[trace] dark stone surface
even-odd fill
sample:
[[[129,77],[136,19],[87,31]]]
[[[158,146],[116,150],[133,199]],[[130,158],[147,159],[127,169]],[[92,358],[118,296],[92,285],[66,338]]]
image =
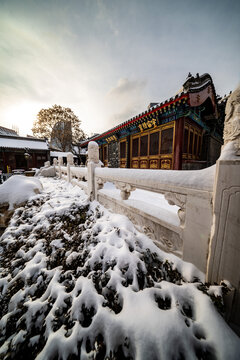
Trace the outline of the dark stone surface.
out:
[[[207,167],[207,165],[206,161],[191,161],[187,162],[187,161],[182,163],[182,170],[200,170]]]
[[[109,167],[114,168],[118,168],[119,164],[118,163],[118,144],[117,142],[113,142],[108,145],[108,157]]]
[[[207,167],[212,165],[215,164],[220,155],[221,151],[222,141],[211,134],[205,134],[203,137],[202,154],[201,159],[207,162]]]

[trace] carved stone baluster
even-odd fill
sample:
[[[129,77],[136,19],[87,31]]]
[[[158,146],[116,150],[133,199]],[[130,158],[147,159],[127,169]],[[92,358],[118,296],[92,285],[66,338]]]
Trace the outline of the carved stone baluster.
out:
[[[180,222],[180,227],[183,228],[184,228],[185,223],[186,209],[186,195],[179,194],[177,193],[168,192],[164,194],[165,199],[167,200],[170,205],[176,205],[180,207],[180,208],[178,211],[178,215]]]
[[[75,165],[74,164],[74,160],[73,155],[74,154],[71,153],[67,154],[67,164],[69,164],[71,166]]]
[[[62,176],[62,172],[61,167],[63,164],[63,158],[62,157],[58,157],[59,172],[59,177],[61,180]]]
[[[97,183],[96,187],[98,191],[99,190],[103,188],[104,184],[104,180],[103,179],[98,177],[97,179],[96,177],[96,185]]]
[[[127,200],[129,198],[131,191],[133,191],[137,189],[133,186],[129,184],[121,182],[115,182],[115,185],[117,189],[121,190],[121,193],[120,193],[122,200]]]

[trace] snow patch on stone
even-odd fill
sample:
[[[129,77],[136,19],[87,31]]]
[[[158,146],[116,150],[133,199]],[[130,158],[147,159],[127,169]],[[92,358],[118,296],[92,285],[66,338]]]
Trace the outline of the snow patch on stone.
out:
[[[15,205],[23,203],[29,200],[33,196],[41,192],[42,188],[42,184],[38,179],[21,175],[16,175],[11,177],[0,186],[0,204],[7,203],[9,204],[9,210],[13,209]]]

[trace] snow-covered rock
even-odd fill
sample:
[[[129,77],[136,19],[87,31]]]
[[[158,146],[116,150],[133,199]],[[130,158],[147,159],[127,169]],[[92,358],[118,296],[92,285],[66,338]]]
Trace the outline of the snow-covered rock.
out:
[[[37,176],[51,177],[55,177],[56,175],[56,173],[55,166],[50,166],[48,167],[44,167],[40,168],[40,169],[37,174]]]
[[[9,205],[8,209],[11,210],[17,205],[21,204],[27,201],[32,196],[40,193],[42,189],[42,185],[39,180],[33,177],[27,177],[23,175],[16,175],[11,177],[5,182],[0,186],[0,205],[7,204]]]

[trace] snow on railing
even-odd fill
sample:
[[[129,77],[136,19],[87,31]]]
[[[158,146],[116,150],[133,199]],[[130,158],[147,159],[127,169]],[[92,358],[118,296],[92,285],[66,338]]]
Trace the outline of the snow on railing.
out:
[[[122,201],[127,200],[131,192],[138,188],[153,192],[162,193],[170,205],[176,205],[179,207],[178,214],[181,230],[178,234],[181,241],[177,241],[177,245],[169,241],[169,245],[166,240],[167,250],[173,249],[182,252],[182,256],[184,260],[194,262],[203,272],[206,269],[207,259],[208,240],[210,236],[212,217],[212,195],[215,172],[215,166],[207,169],[191,171],[176,171],[154,170],[130,169],[110,169],[97,167],[95,170],[95,197],[99,202],[104,201],[104,195],[100,191],[106,182],[112,182],[120,191]]]
[[[140,169],[118,169],[100,168],[96,168],[95,173],[96,180],[99,185],[108,181],[116,183],[121,183],[128,184],[133,187],[155,192],[165,193],[169,191],[179,192],[186,195],[190,189],[194,191],[199,190],[213,192],[213,187],[215,172],[215,165],[209,168],[200,170],[187,170],[183,171],[171,170],[148,170],[148,171]]]
[[[88,190],[87,183],[87,168],[85,167],[77,167],[71,166],[70,169],[71,174],[70,179],[71,177],[71,183],[80,187],[81,188],[87,193],[87,188]]]
[[[71,169],[72,177],[74,177],[78,179],[82,179],[87,177],[87,167],[77,167],[71,166]]]

